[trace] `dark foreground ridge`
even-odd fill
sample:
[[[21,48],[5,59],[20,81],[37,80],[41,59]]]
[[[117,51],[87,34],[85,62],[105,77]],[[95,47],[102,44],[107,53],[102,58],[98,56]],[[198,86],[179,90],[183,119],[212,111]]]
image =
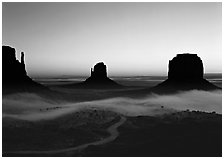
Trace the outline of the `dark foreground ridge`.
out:
[[[121,88],[122,86],[118,84],[114,81],[107,77],[107,70],[106,66],[103,62],[99,62],[93,67],[95,68],[91,68],[91,76],[84,81],[84,82],[76,84],[68,85],[65,87],[69,86],[71,88],[78,88],[95,89],[112,89]]]
[[[6,94],[20,92],[31,92],[43,90],[47,90],[48,89],[44,86],[40,84],[33,81],[27,74],[25,67],[24,57],[24,53],[22,51],[21,56],[21,60],[20,62],[16,59],[15,48],[13,48],[9,46],[2,46],[2,80],[3,94]]]
[[[124,116],[109,110],[93,109],[84,109],[84,110],[65,115],[51,120],[31,121],[9,118],[3,118],[2,125],[3,129],[2,134],[3,149],[2,147],[3,157],[89,157],[218,157],[222,156],[222,115],[214,113],[210,113],[195,111],[188,111],[175,112],[157,116]]]
[[[204,72],[203,64],[201,59],[196,55],[198,54],[192,54],[187,53],[183,54],[179,54],[171,60],[170,59],[169,64],[168,79],[154,87],[151,91],[161,93],[166,93],[173,92],[181,90],[191,90],[195,89],[202,90],[211,90],[220,89],[220,88],[214,85],[205,79],[203,78]]]

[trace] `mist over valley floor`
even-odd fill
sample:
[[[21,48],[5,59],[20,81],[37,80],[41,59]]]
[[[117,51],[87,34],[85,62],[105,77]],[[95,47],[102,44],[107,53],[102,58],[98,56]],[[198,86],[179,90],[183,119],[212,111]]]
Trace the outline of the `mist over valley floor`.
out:
[[[172,112],[188,110],[192,110],[208,112],[215,112],[221,114],[222,112],[222,96],[221,91],[213,91],[209,92],[205,91],[192,90],[170,95],[158,95],[156,94],[150,95],[141,99],[137,99],[120,97],[98,100],[79,102],[74,102],[58,101],[56,102],[50,99],[46,99],[35,94],[29,94],[25,93],[9,95],[3,98],[3,117],[12,117],[30,120],[36,120],[49,119],[53,118],[73,112],[79,111],[83,109],[89,109],[96,108],[104,110],[108,110],[123,114],[129,116],[138,116],[142,115],[149,116],[153,116]]]
[[[169,95],[161,95],[155,94],[142,98],[131,98],[117,97],[98,100],[94,100],[78,102],[74,102],[62,100],[54,100],[30,93],[20,93],[9,95],[3,97],[3,141],[4,145],[3,150],[3,156],[38,156],[40,157],[65,156],[137,156],[214,156],[219,155],[221,142],[220,138],[221,132],[220,127],[222,103],[222,96],[221,91],[205,91],[191,90]],[[116,134],[116,128],[112,128],[117,124],[121,124],[118,128],[118,134]],[[101,141],[106,143],[101,145]],[[213,148],[209,147],[212,143]],[[191,148],[187,147],[191,144]],[[206,140],[201,139],[206,138]]]

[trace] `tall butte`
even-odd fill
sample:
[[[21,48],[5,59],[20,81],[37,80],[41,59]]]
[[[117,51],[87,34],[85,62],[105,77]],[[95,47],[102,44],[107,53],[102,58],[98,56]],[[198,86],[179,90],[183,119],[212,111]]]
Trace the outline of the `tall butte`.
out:
[[[85,81],[81,83],[75,84],[66,85],[66,87],[74,88],[78,88],[95,89],[116,89],[122,87],[122,86],[118,84],[114,81],[109,78],[108,79],[107,73],[107,69],[106,65],[102,62],[98,62],[94,67],[95,68],[91,68],[91,76],[85,80]]]
[[[109,89],[118,88],[122,86],[118,84],[114,81],[109,78],[108,79],[107,72],[107,66],[102,62],[97,63],[94,67],[95,68],[91,68],[91,76],[88,78],[83,82],[83,86],[87,87],[85,88],[107,89],[107,88]]]
[[[3,94],[9,94],[17,92],[34,92],[42,90],[46,90],[47,88],[38,83],[34,82],[27,74],[25,67],[25,63],[24,56],[25,58],[23,51],[21,54],[21,58],[20,63],[16,58],[16,54],[15,48],[13,48],[9,46],[2,46],[2,86]]]
[[[205,79],[204,78],[204,70],[203,63],[200,57],[199,57],[195,54],[183,53],[185,54],[179,54],[171,60],[169,62],[168,79],[153,88],[153,91],[163,93],[172,92],[180,90],[191,90],[195,89],[200,90],[209,90],[220,89],[220,88],[214,85]]]
[[[106,65],[102,62],[97,63],[94,67],[95,68],[91,68],[91,78],[92,78],[100,80],[108,78],[107,75],[107,70]]]

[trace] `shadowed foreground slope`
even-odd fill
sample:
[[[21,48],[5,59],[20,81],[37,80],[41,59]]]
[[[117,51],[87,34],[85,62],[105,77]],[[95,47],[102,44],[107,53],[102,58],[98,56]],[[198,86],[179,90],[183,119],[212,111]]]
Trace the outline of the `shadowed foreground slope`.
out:
[[[213,113],[206,113],[195,111],[191,112],[187,111],[180,112],[158,116],[121,116],[119,114],[108,111],[95,110],[84,111],[78,112],[52,120],[33,122],[3,118],[3,156],[43,156],[47,157],[60,156],[87,156],[96,157],[100,156],[109,157],[150,157],[154,156],[161,157],[171,157],[175,156],[184,157],[196,157],[194,156],[206,157],[210,156],[217,157],[222,155],[222,128],[221,115]],[[17,124],[14,127],[12,123]]]

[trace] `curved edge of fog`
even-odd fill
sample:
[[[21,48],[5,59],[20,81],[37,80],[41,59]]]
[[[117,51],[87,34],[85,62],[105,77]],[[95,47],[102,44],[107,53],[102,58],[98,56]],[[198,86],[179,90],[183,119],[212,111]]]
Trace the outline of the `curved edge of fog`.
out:
[[[214,112],[221,114],[222,112],[222,91],[206,91],[192,90],[170,95],[160,95],[154,94],[147,97],[141,99],[127,98],[114,98],[84,102],[74,103],[67,103],[63,102],[59,103],[55,103],[47,99],[42,98],[35,94],[30,94],[26,93],[16,94],[10,95],[3,97],[2,104],[2,113],[3,117],[9,117],[19,119],[32,121],[45,120],[53,119],[60,116],[75,112],[85,109],[100,109],[112,111],[122,114],[126,116],[152,116],[186,110],[195,110],[207,112]]]

